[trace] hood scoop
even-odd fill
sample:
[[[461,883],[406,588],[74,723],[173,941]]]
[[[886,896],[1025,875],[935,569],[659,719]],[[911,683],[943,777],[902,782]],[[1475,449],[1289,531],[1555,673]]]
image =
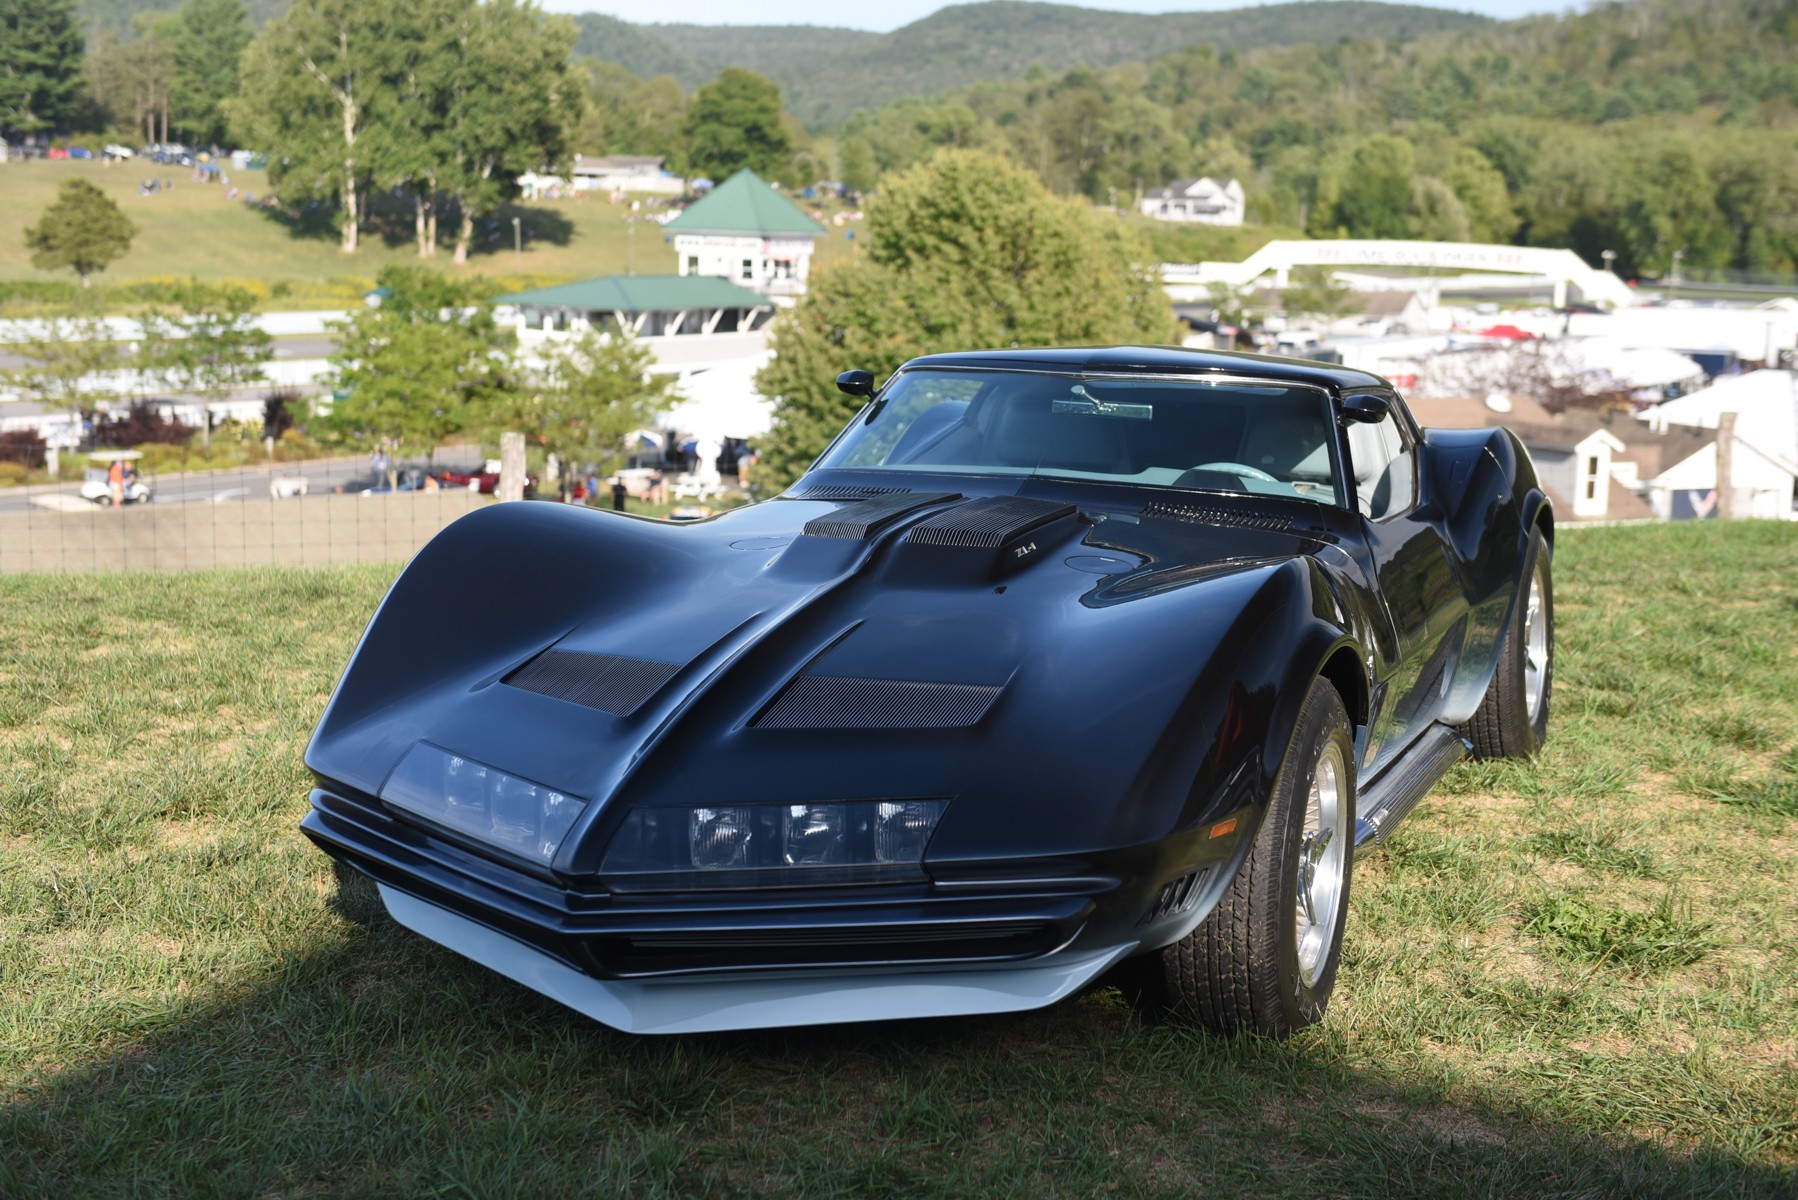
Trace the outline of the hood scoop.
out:
[[[861,541],[867,540],[884,527],[904,516],[919,509],[960,499],[959,493],[926,493],[905,491],[858,499],[827,516],[818,517],[806,523],[803,532],[808,537],[845,539]]]
[[[894,679],[838,677],[807,675],[796,679],[752,724],[762,729],[964,729],[979,723],[1004,689],[1000,686]]]
[[[907,544],[980,549],[997,549],[1047,524],[1077,514],[1075,505],[1021,497],[990,497],[974,500],[928,519],[913,527],[906,538]]]
[[[784,493],[783,498],[801,500],[840,500],[851,501],[867,499],[874,496],[901,493],[910,490],[904,488],[861,485],[829,485],[815,484],[796,487]]]
[[[583,706],[627,717],[643,705],[681,669],[678,664],[549,648],[502,680],[507,685]]]

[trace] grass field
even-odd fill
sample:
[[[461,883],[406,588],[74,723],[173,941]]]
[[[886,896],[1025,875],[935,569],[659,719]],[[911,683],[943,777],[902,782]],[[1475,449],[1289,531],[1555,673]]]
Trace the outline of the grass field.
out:
[[[98,285],[148,278],[257,279],[284,291],[275,302],[357,299],[383,265],[417,263],[410,218],[403,213],[366,237],[362,250],[350,257],[339,252],[337,231],[326,215],[303,225],[226,198],[222,186],[190,183],[185,169],[124,164],[105,167],[98,161],[37,161],[0,164],[0,211],[15,215],[18,229],[33,224],[66,178],[85,178],[105,190],[141,228],[128,253],[95,279]],[[677,260],[661,226],[645,220],[629,221],[626,207],[593,197],[506,207],[480,235],[467,271],[500,277],[529,276],[545,280],[676,272]],[[69,281],[72,273],[33,269],[21,234],[0,232],[0,280]],[[260,171],[232,171],[232,182],[245,193],[259,196],[266,192],[266,174]],[[819,241],[819,262],[850,251],[842,230],[834,229]],[[139,195],[139,183],[151,174],[175,181],[173,191]],[[444,229],[436,265],[453,272],[451,230]],[[511,217],[520,216],[525,234],[523,254],[514,257]]]
[[[1384,850],[1358,862],[1343,976],[1327,1024],[1281,1045],[1149,1024],[1105,990],[1030,1015],[653,1040],[614,1034],[377,918],[361,890],[338,896],[326,861],[296,833],[308,786],[299,755],[336,674],[393,569],[0,579],[0,1195],[495,1195],[1783,1197],[1798,1195],[1798,597],[1798,528],[1788,524],[1691,525],[1562,532],[1556,563],[1560,642],[1551,746],[1537,765],[1463,765]]]

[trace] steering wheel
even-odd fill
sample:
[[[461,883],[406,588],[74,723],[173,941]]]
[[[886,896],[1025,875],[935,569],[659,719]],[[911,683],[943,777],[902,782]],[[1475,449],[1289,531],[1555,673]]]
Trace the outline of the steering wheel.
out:
[[[1246,478],[1271,482],[1279,482],[1276,477],[1261,469],[1241,463],[1220,461],[1200,464],[1189,469],[1196,471],[1210,471],[1233,474]]]

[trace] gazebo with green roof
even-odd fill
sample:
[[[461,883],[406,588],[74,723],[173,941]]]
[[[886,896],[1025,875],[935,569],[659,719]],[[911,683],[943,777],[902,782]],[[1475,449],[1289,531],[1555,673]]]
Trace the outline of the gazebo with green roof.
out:
[[[738,172],[667,223],[665,228],[673,238],[682,277],[709,276],[726,279],[774,299],[788,299],[803,293],[815,240],[826,232],[825,228],[747,167]]]
[[[770,319],[773,309],[768,299],[726,279],[704,276],[650,275],[646,276],[612,276],[503,295],[494,302],[516,308],[521,339],[529,340],[530,334],[547,335],[626,328],[639,337],[701,336],[758,330]]]

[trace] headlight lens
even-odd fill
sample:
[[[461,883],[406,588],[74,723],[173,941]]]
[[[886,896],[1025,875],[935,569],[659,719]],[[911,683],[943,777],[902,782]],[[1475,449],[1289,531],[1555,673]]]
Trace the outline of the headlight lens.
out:
[[[619,891],[646,891],[904,882],[924,880],[922,860],[930,838],[947,804],[942,799],[808,804],[711,806],[684,808],[639,808],[630,813],[609,846],[599,873],[607,886]]]
[[[404,757],[381,792],[382,802],[432,823],[472,837],[512,855],[542,865],[550,864],[587,801],[583,799],[421,742]]]

